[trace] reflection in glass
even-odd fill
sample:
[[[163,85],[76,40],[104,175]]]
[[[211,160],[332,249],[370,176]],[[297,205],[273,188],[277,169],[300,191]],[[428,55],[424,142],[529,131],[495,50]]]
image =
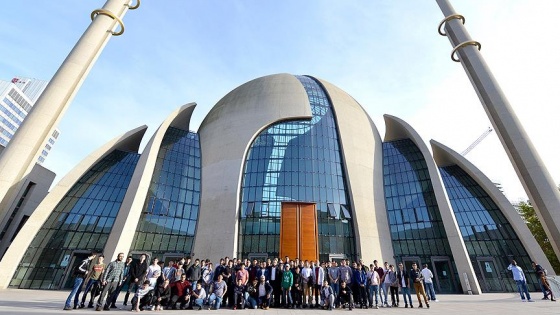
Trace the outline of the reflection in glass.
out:
[[[498,206],[480,185],[462,169],[455,165],[440,168],[440,172],[464,241],[479,281],[487,281],[487,284],[481,283],[483,292],[493,291],[497,288],[504,288],[509,292],[517,292],[517,286],[507,279],[511,277],[506,269],[512,258],[525,270],[531,269],[531,259],[516,234]],[[481,269],[480,259],[490,259],[492,264],[496,264],[499,274],[489,277],[486,271]],[[526,272],[529,290],[541,290],[537,279],[534,273]],[[495,281],[501,281],[504,283],[497,285]],[[484,262],[485,267],[490,263]]]
[[[166,252],[191,254],[196,229],[200,200],[200,150],[198,134],[173,127],[168,127],[160,148],[149,191],[135,235],[131,251],[141,251],[150,252],[153,257],[157,256],[161,257]],[[162,239],[169,239],[174,235],[173,242],[167,241],[163,243]]]
[[[310,202],[316,203],[318,218],[320,259],[326,259],[330,253],[340,253],[351,257],[355,256],[354,239],[351,218],[352,207],[348,203],[345,179],[343,175],[336,125],[329,100],[322,88],[313,78],[298,76],[308,95],[313,116],[311,120],[282,122],[271,126],[260,133],[250,147],[244,169],[241,193],[239,241],[239,254],[243,257],[247,257],[249,253],[267,253],[271,256],[279,256],[279,229],[281,205],[282,201]],[[328,229],[333,225],[336,229]],[[339,213],[333,216],[337,209]]]
[[[137,153],[120,151],[116,150],[109,154],[94,166],[76,182],[51,213],[31,243],[18,267],[10,286],[28,289],[57,289],[61,284],[65,270],[65,262],[72,257],[74,251],[102,251],[104,247],[131,178],[139,157]]]
[[[383,142],[384,186],[386,203],[393,247],[396,260],[400,261],[405,257],[419,257],[422,263],[430,263],[434,256],[449,257],[454,270],[455,280],[458,278],[451,251],[444,226],[442,222],[428,170],[424,157],[416,145],[409,139]],[[454,287],[446,293],[455,293],[459,289]]]

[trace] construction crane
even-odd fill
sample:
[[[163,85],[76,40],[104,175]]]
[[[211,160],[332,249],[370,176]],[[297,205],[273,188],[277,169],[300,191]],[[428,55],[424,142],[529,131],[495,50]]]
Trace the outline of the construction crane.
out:
[[[461,155],[465,156],[467,154],[472,150],[489,135],[493,130],[491,127],[487,127],[489,128],[467,148],[462,152],[461,151]]]

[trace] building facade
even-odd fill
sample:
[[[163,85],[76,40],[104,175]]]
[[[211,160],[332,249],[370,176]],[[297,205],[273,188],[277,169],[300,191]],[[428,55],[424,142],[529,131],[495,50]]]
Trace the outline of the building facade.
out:
[[[16,77],[9,81],[0,80],[0,146],[6,147],[9,142],[32,108],[36,101],[48,84],[48,81],[41,80],[30,78]],[[42,164],[57,140],[60,133],[59,129],[55,129],[45,144],[37,163]]]
[[[189,255],[214,261],[224,256],[249,258],[288,257],[313,260],[362,259],[369,264],[375,259],[380,261],[428,264],[434,273],[436,290],[441,293],[515,291],[506,269],[509,260],[516,259],[527,270],[532,259],[552,270],[542,251],[514,209],[484,174],[458,154],[432,140],[432,151],[411,126],[397,117],[385,115],[386,133],[383,140],[369,116],[351,96],[326,81],[312,77],[277,74],[249,81],[224,96],[207,115],[197,132],[190,131],[190,119],[196,104],[188,104],[171,113],[155,132],[141,154],[137,150],[146,128],[141,127],[113,140],[82,161],[45,198],[20,232],[28,237],[17,236],[0,263],[0,286],[53,289],[67,287],[69,271],[88,250],[103,252],[110,259],[120,252],[136,255],[143,253],[166,260]],[[537,289],[536,277],[530,276],[530,289]]]

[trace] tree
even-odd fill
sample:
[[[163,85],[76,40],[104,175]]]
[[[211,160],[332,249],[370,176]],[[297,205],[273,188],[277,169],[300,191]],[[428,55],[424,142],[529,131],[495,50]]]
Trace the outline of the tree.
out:
[[[534,207],[533,207],[528,200],[527,202],[521,202],[516,206],[521,216],[527,225],[529,229],[542,249],[547,258],[551,264],[556,274],[560,274],[560,261],[556,255],[544,230],[536,214]]]

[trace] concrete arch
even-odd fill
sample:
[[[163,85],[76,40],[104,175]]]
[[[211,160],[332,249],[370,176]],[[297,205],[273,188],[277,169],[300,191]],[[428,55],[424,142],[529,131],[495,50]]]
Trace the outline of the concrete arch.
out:
[[[407,123],[403,120],[394,116],[388,115],[384,115],[386,126],[385,142],[403,139],[410,139],[420,150],[426,162],[440,213],[442,218],[449,243],[454,259],[463,291],[466,293],[468,288],[464,275],[466,275],[473,294],[480,294],[481,290],[460,232],[456,219],[446,192],[444,187],[443,182],[431,153],[427,146],[418,133]]]
[[[454,165],[458,166],[462,169],[477,182],[492,199],[496,204],[507,219],[516,233],[519,237],[521,242],[532,259],[540,264],[552,274],[554,274],[554,270],[545,255],[543,251],[515,209],[500,190],[496,187],[492,181],[473,164],[461,155],[444,145],[432,139],[430,142],[433,152],[434,160],[439,167]]]
[[[110,141],[89,155],[76,166],[63,178],[59,182],[38,206],[12,243],[0,263],[0,289],[6,288],[9,284],[25,252],[31,243],[34,237],[57,205],[61,201],[71,188],[79,179],[97,163],[115,150],[120,150],[132,152],[138,152],[139,146],[147,127],[143,125],[132,130]]]
[[[337,123],[342,157],[349,194],[355,213],[353,219],[358,253],[367,264],[372,263],[374,259],[381,261],[389,261],[394,255],[391,243],[386,241],[391,239],[384,198],[383,179],[383,159],[382,142],[379,132],[369,116],[357,101],[341,89],[326,81],[317,79],[323,86],[331,101],[334,111],[335,119]]]
[[[213,261],[224,256],[234,257],[237,251],[240,193],[241,179],[246,154],[254,138],[266,127],[280,121],[300,119],[312,119],[312,114],[307,95],[302,85],[294,76],[287,74],[276,74],[255,79],[236,88],[220,100],[206,116],[199,129],[202,169],[200,214],[194,246],[194,254],[203,254]]]
[[[151,182],[162,141],[169,127],[173,127],[188,131],[191,117],[197,103],[190,103],[180,107],[171,113],[163,122],[156,131],[144,149],[136,167],[107,242],[104,252],[107,258],[115,257],[119,252],[128,253],[132,244],[137,226],[139,222],[146,198]]]

